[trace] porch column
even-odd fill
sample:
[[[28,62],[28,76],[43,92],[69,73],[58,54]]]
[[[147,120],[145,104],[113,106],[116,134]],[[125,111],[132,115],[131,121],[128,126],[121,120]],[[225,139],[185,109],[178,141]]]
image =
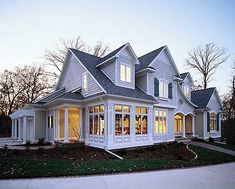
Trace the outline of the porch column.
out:
[[[17,119],[14,119],[14,139],[17,139]]]
[[[27,130],[26,126],[27,122],[27,118],[25,115],[23,118],[23,143],[26,143],[27,137]]]
[[[83,122],[82,117],[83,119],[82,114],[82,109],[80,106],[79,111],[79,126],[80,134],[79,132],[80,137],[79,135],[79,141],[83,141]]]
[[[21,141],[21,118],[18,118],[18,141]]]
[[[184,115],[183,117],[183,130],[182,137],[184,137],[185,139],[186,135],[186,133],[185,135],[186,131],[185,125],[186,119]]]
[[[69,130],[68,115],[68,107],[64,107],[64,140],[65,144],[67,142],[69,142]]]
[[[195,136],[195,116],[192,116],[192,132],[193,134],[191,135]]]
[[[14,128],[15,130],[14,123],[14,119],[12,119],[12,131],[11,138],[14,138]]]
[[[58,111],[56,110],[54,110],[54,121],[55,119],[54,123],[55,121],[54,126],[54,140],[57,141],[58,141],[58,123],[59,125],[58,116]]]

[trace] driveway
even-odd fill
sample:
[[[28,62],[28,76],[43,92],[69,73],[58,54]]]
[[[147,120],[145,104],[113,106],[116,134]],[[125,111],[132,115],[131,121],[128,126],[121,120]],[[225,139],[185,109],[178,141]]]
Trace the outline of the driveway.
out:
[[[88,189],[92,189],[96,188],[101,189],[140,189],[144,188],[151,189],[161,188],[170,189],[177,189],[175,188],[186,189],[196,188],[205,189],[222,189],[234,189],[235,183],[235,163],[230,163],[228,164],[223,164],[211,166],[195,168],[179,169],[158,171],[138,173],[128,174],[123,174],[103,176],[74,177],[49,178],[31,179],[0,180],[0,188],[3,189],[37,189],[41,188],[46,189],[51,189],[56,188],[60,189],[69,188]]]

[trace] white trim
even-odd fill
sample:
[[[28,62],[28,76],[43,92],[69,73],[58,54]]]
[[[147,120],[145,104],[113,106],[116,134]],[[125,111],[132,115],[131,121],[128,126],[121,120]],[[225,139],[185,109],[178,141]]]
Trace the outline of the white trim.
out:
[[[197,107],[198,107],[198,106],[192,103],[184,94],[181,87],[177,81],[177,85],[179,89],[179,90],[188,103],[194,107],[194,108]]]
[[[147,72],[147,71],[151,72],[155,72],[156,70],[157,69],[146,67],[148,68],[145,68],[134,73],[136,74],[140,74],[142,72]]]
[[[223,108],[223,106],[217,91],[215,87],[213,91],[213,92],[206,106],[207,108],[211,100],[214,93],[214,92],[217,94],[215,94],[217,98],[217,99],[219,102],[220,108]]]
[[[107,93],[105,90],[100,84],[89,71],[78,58],[70,49],[69,50],[74,56],[82,66],[90,75],[95,81],[102,90],[106,93]]]

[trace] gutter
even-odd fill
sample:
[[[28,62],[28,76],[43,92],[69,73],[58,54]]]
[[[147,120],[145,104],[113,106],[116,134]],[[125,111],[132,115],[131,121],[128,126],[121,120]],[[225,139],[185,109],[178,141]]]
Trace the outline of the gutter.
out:
[[[105,150],[106,152],[122,160],[124,159],[120,156],[106,149]]]

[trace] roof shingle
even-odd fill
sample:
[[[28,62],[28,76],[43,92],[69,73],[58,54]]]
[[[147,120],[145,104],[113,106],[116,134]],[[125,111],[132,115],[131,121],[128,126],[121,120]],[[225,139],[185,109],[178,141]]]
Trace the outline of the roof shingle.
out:
[[[200,90],[192,91],[191,94],[191,101],[199,107],[197,107],[198,109],[202,108],[206,108],[209,101],[215,89],[215,87],[211,88],[209,88]]]

